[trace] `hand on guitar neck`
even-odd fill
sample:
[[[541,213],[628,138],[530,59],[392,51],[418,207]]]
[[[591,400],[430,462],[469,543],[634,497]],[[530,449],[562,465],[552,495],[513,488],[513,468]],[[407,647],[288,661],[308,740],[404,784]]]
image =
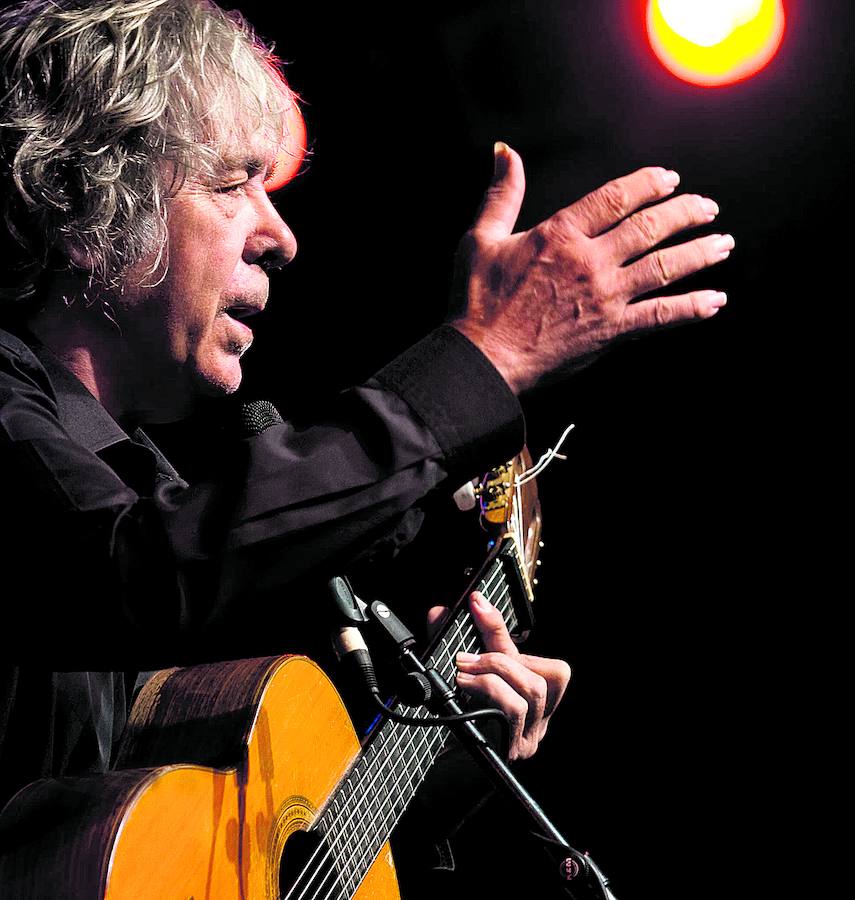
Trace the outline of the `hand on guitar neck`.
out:
[[[507,714],[511,723],[510,760],[525,759],[533,755],[546,732],[550,718],[563,697],[571,676],[570,666],[563,660],[521,654],[510,635],[501,613],[477,591],[470,596],[469,605],[471,616],[479,631],[486,651],[479,654],[459,653],[456,658],[458,686],[468,695]],[[437,606],[428,612],[429,630],[437,630],[445,620],[449,612],[447,607]]]

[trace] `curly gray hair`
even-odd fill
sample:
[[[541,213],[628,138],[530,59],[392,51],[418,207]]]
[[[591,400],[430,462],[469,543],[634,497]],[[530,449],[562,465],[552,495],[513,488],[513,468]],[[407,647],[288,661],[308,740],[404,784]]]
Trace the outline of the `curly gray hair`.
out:
[[[124,272],[166,245],[166,201],[188,175],[216,178],[228,165],[228,150],[258,134],[278,148],[296,108],[296,97],[284,81],[279,61],[238,13],[226,13],[209,0],[24,0],[0,13],[0,201],[6,229],[0,228],[0,247],[8,264],[0,278],[1,310],[12,298],[32,305],[46,271],[75,264],[87,271],[91,283],[108,289],[119,285]]]

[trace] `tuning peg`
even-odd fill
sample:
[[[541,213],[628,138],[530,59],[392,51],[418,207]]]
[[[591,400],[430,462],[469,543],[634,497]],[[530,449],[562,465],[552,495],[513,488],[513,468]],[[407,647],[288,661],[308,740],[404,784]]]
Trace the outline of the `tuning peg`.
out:
[[[467,482],[456,491],[453,496],[458,509],[465,511],[475,508],[477,502],[476,497],[480,492],[472,482]]]

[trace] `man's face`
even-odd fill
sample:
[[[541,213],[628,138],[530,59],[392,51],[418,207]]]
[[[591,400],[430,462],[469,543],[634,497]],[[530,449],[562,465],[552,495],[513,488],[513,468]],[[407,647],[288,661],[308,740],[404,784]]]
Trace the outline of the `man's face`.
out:
[[[228,394],[236,390],[241,380],[240,358],[252,342],[252,332],[243,320],[265,308],[269,288],[266,267],[286,265],[296,254],[296,239],[274,208],[263,186],[268,166],[260,154],[249,154],[215,184],[204,184],[188,179],[168,204],[168,266],[166,276],[156,285],[157,276],[150,277],[139,286],[139,274],[132,273],[118,302],[119,322],[127,346],[144,375],[138,382],[139,409],[158,417],[186,411],[200,395]]]

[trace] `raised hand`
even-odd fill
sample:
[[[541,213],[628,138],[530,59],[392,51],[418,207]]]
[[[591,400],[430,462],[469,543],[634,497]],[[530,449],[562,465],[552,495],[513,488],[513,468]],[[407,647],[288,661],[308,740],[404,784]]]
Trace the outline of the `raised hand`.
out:
[[[697,238],[672,247],[655,249],[663,241],[688,228],[711,223],[719,211],[715,201],[695,195],[671,196],[680,180],[676,172],[652,166],[610,182],[527,231],[512,234],[524,197],[525,181],[521,157],[505,144],[497,143],[495,174],[474,224],[460,242],[456,280],[465,310],[450,321],[490,358],[516,393],[534,385],[542,376],[586,361],[620,336],[713,316],[726,301],[724,293],[708,290],[631,302],[636,298],[726,259],[735,245],[732,236],[717,234]]]

